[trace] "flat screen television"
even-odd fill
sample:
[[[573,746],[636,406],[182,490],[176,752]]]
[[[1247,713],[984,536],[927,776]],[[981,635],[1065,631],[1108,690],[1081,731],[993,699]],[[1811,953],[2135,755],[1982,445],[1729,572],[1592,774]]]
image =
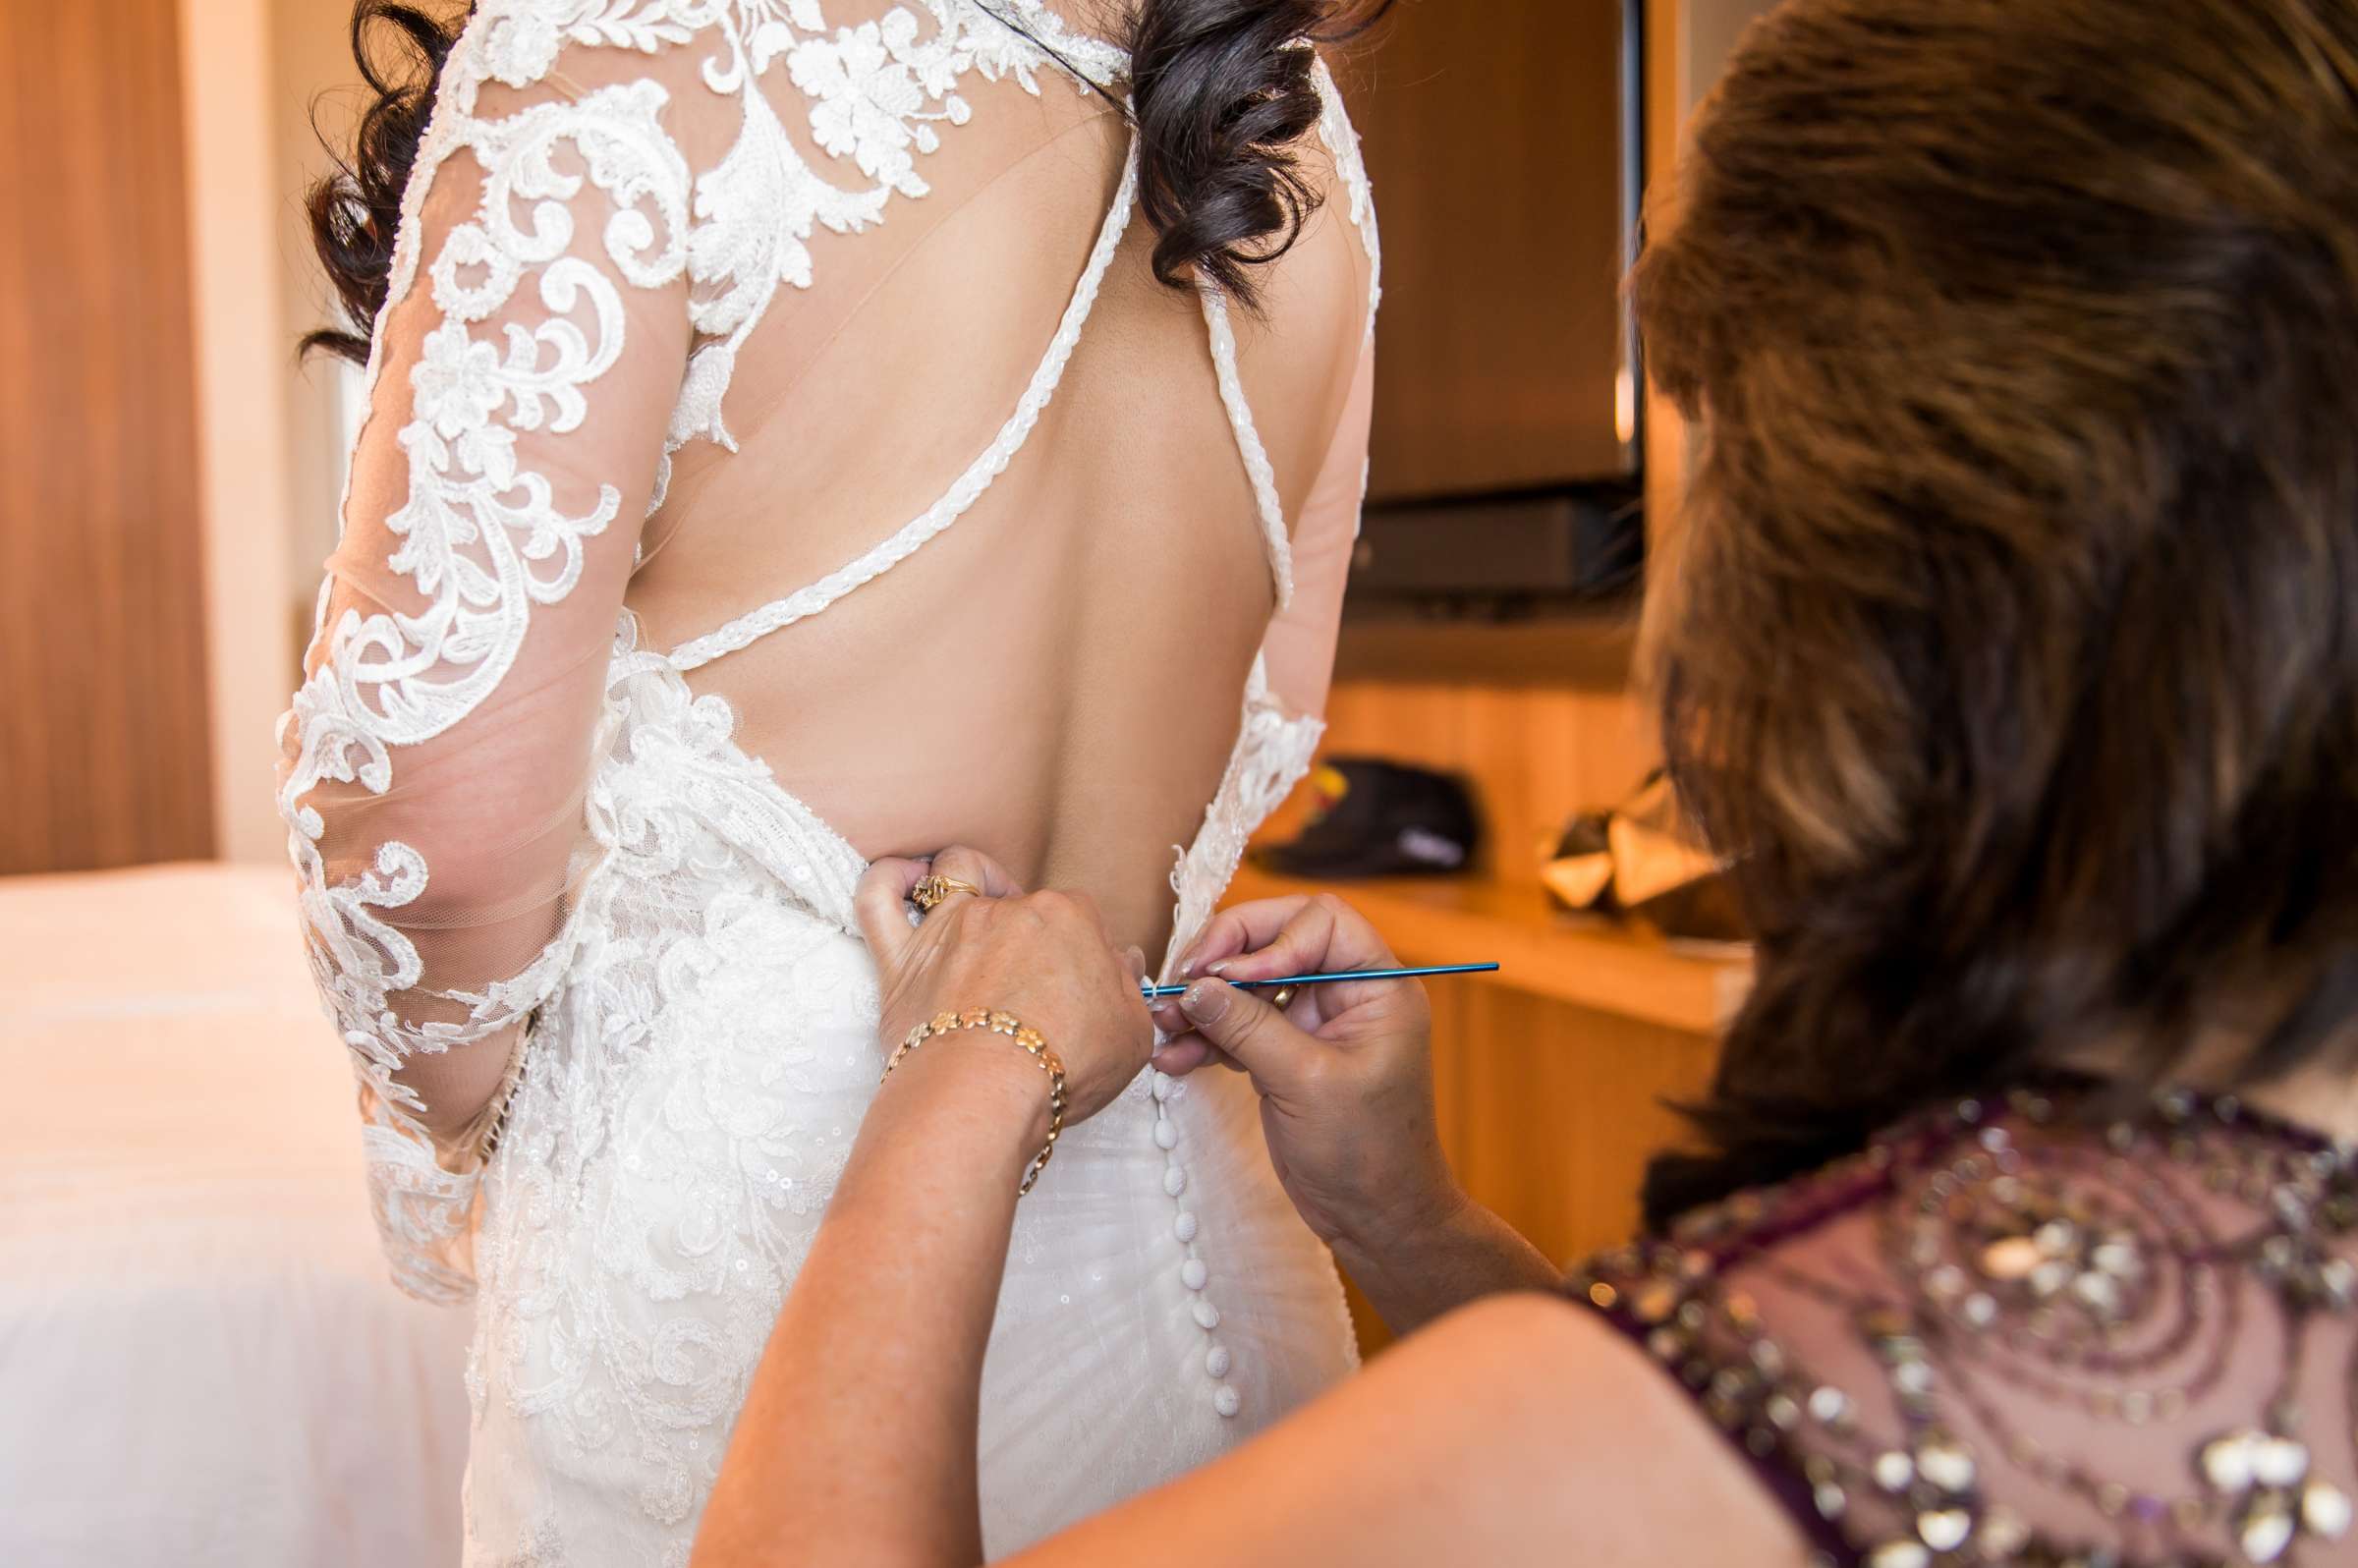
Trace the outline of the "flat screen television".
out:
[[[1409,599],[1489,607],[1585,599],[1624,588],[1636,579],[1645,532],[1637,505],[1643,438],[1639,349],[1620,284],[1634,243],[1645,170],[1643,0],[1400,0],[1371,38],[1346,80],[1374,184],[1385,249],[1368,518],[1354,594],[1362,609]]]

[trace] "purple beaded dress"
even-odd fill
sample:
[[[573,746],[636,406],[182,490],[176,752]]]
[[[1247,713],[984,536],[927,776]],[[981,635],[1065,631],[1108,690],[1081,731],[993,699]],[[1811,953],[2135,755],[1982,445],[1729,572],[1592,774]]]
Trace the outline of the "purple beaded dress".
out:
[[[1881,1135],[1864,1153],[1783,1186],[1741,1195],[1687,1215],[1668,1235],[1598,1259],[1573,1273],[1567,1288],[1634,1338],[1745,1454],[1828,1563],[1906,1568],[2358,1563],[2351,1500],[2358,1485],[2358,1154],[2220,1100],[2171,1092],[2126,1116],[2104,1115],[2094,1092],[2075,1089],[1967,1102]]]

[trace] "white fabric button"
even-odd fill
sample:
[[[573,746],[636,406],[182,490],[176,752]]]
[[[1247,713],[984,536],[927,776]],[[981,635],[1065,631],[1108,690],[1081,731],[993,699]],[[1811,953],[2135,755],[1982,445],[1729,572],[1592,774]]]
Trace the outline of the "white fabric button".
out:
[[[1220,1319],[1218,1311],[1207,1301],[1198,1296],[1193,1305],[1193,1316],[1200,1326],[1207,1331],[1216,1328]]]
[[[1235,1387],[1223,1383],[1214,1390],[1213,1407],[1221,1418],[1234,1418],[1241,1410],[1241,1397]]]
[[[1153,1134],[1154,1141],[1160,1148],[1167,1150],[1172,1149],[1178,1142],[1178,1134],[1175,1125],[1167,1119],[1157,1122]]]
[[[1163,1180],[1163,1188],[1167,1195],[1175,1198],[1182,1194],[1187,1184],[1186,1172],[1176,1164],[1172,1164],[1166,1170]]]
[[[1173,1232],[1178,1241],[1182,1243],[1192,1242],[1198,1232],[1198,1217],[1193,1211],[1183,1210],[1174,1219]]]
[[[1156,1071],[1151,1081],[1151,1092],[1154,1098],[1158,1101],[1168,1100],[1175,1080],[1169,1076]]]
[[[1186,1287],[1192,1291],[1202,1291],[1207,1280],[1207,1270],[1206,1265],[1201,1260],[1191,1258],[1184,1262],[1180,1271],[1182,1280]]]
[[[1216,1380],[1225,1376],[1231,1368],[1231,1354],[1225,1346],[1215,1343],[1207,1351],[1206,1358],[1206,1371],[1210,1377]]]

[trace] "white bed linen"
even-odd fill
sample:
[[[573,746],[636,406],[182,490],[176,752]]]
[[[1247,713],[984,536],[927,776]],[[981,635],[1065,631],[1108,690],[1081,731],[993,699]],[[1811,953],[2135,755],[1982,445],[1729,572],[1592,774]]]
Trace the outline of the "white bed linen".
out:
[[[456,1562],[468,1418],[461,1377],[468,1315],[412,1302],[392,1288],[367,1213],[361,1150],[351,1125],[352,1077],[303,967],[291,881],[284,868],[188,865],[63,876],[0,878],[0,1562],[10,1568],[343,1565],[421,1568]]]

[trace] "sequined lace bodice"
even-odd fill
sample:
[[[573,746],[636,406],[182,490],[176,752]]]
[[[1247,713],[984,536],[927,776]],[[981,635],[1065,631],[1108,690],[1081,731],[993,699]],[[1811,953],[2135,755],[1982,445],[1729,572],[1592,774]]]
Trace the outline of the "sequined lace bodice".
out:
[[[2097,1115],[2093,1091],[2078,1088],[1969,1102],[1887,1133],[1861,1155],[1782,1187],[1741,1195],[1686,1216],[1669,1235],[1592,1260],[1567,1287],[1636,1339],[1740,1448],[1829,1563],[1913,1568],[1964,1565],[2329,1564],[2352,1561],[2351,1499],[2358,1490],[2358,1167],[2353,1155],[2222,1101],[2174,1092],[2127,1117]]]

